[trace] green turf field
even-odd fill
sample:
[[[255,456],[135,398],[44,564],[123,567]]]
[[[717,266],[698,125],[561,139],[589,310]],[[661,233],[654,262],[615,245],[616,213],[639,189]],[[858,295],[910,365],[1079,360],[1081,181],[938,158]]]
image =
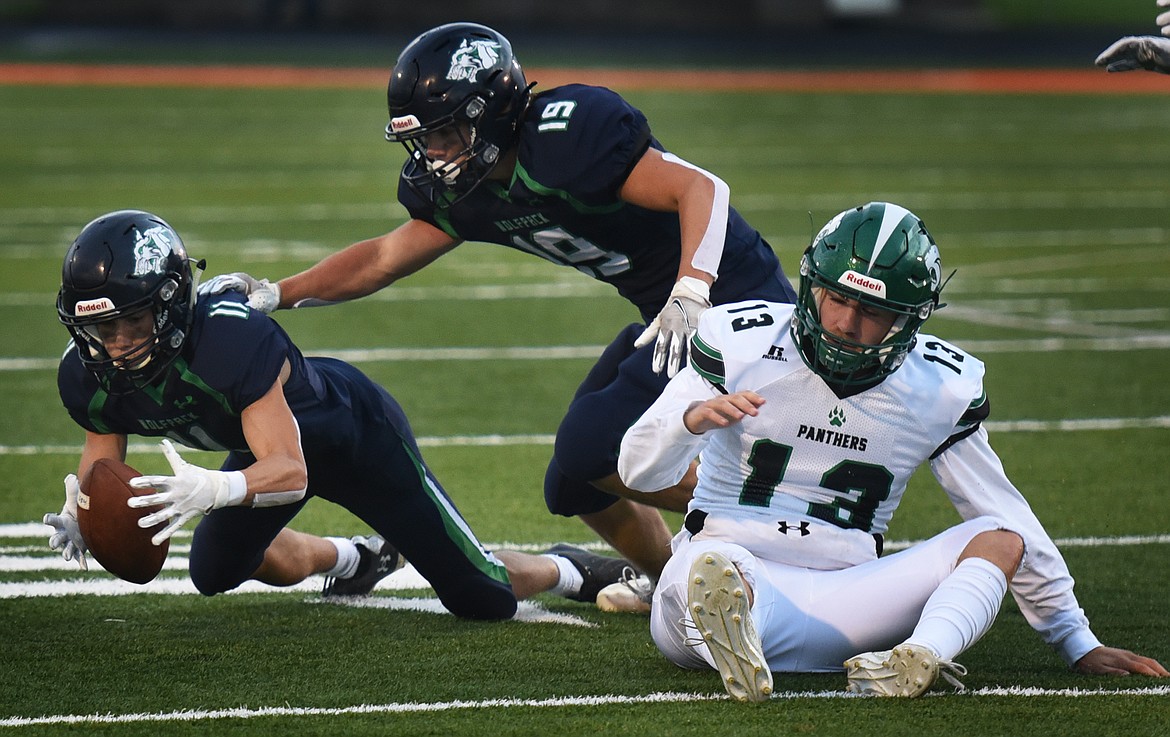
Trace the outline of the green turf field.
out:
[[[971,693],[897,702],[842,698],[843,676],[779,676],[774,700],[752,708],[726,701],[715,672],[685,673],[661,659],[650,642],[645,619],[541,597],[529,620],[484,625],[389,605],[428,591],[380,591],[368,609],[322,603],[312,591],[257,591],[207,600],[193,595],[52,595],[113,580],[101,571],[84,576],[49,553],[35,520],[61,506],[61,477],[74,469],[80,435],[56,400],[54,364],[67,339],[52,310],[61,258],[72,237],[90,218],[114,208],[145,207],[169,219],[212,273],[241,270],[268,277],[286,276],[351,241],[382,233],[405,216],[394,202],[394,176],[404,154],[382,140],[384,91],[0,87],[0,491],[0,732],[16,734],[379,734],[836,735],[971,734],[1170,735],[1167,681],[1072,676],[1008,602],[991,634],[962,657]],[[1170,96],[631,93],[667,147],[729,181],[733,202],[772,242],[790,275],[812,232],[837,211],[873,199],[894,199],[922,216],[941,245],[946,270],[959,269],[929,330],[966,346],[988,362],[992,443],[1054,537],[1062,539],[1083,603],[1101,639],[1170,662],[1165,602],[1170,601],[1170,521],[1163,468],[1170,436]],[[331,308],[279,313],[278,318],[307,351],[348,357],[392,391],[407,409],[428,459],[483,541],[540,548],[556,540],[593,541],[583,524],[547,515],[539,488],[557,422],[596,351],[637,315],[623,301],[578,273],[494,246],[467,244],[414,277],[368,300]],[[927,472],[915,479],[888,538],[919,540],[958,520]],[[301,530],[337,535],[364,531],[347,513],[314,502],[296,522]],[[161,455],[141,440],[128,460],[145,472],[164,470]],[[187,539],[179,538],[165,579],[183,582]],[[550,347],[571,347],[570,358],[542,358]],[[190,453],[194,463],[215,464],[214,455]]]

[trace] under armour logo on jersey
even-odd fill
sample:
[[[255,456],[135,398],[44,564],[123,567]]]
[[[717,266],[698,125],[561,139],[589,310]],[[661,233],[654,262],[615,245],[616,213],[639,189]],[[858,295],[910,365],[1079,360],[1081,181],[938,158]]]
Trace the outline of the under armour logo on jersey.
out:
[[[184,398],[175,400],[174,403],[175,408],[179,409],[183,409],[193,404],[194,402],[194,396],[188,395]]]
[[[778,531],[782,534],[787,535],[791,529],[793,531],[798,531],[801,537],[811,534],[809,528],[809,521],[802,521],[796,525],[791,525],[785,521],[780,521],[778,524]]]
[[[768,353],[762,356],[763,359],[786,362],[788,360],[783,356],[784,348],[781,346],[772,345],[769,350]]]
[[[840,407],[834,407],[829,414],[829,423],[835,427],[841,427],[845,422],[845,415],[843,411]]]

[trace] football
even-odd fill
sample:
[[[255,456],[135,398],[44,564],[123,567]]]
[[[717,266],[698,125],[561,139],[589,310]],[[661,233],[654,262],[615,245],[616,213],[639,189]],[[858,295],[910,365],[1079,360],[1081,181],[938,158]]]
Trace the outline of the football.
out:
[[[130,480],[141,475],[138,471],[122,462],[107,457],[94,463],[81,480],[78,502],[78,526],[92,556],[109,572],[126,581],[143,584],[153,580],[161,570],[169,549],[169,539],[158,546],[151,544],[151,537],[166,526],[163,522],[148,529],[140,528],[137,523],[141,517],[158,510],[159,506],[136,509],[127,506],[129,497],[154,493],[152,489],[135,489],[128,484]]]

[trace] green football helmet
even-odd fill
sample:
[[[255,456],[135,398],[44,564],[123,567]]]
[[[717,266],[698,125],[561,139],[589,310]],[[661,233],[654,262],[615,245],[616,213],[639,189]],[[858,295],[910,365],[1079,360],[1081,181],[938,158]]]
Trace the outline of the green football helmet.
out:
[[[898,369],[913,346],[919,329],[937,306],[942,283],[939,248],[917,215],[894,203],[872,202],[839,213],[822,228],[804,254],[801,261],[799,295],[791,329],[805,364],[829,383],[845,386],[876,382]],[[896,314],[888,334],[877,344],[859,343],[830,334],[822,327],[819,306],[825,289]]]

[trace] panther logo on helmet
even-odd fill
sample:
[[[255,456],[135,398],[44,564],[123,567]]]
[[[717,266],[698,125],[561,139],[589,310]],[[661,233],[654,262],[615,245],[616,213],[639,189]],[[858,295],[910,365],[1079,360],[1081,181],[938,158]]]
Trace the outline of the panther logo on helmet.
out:
[[[813,239],[812,243],[819,242],[831,233],[838,229],[842,220],[850,211],[844,211],[834,216],[829,222],[824,225]]]
[[[487,40],[479,40],[469,41],[465,38],[459,47],[452,55],[450,68],[446,76],[446,80],[457,81],[466,80],[474,82],[479,72],[494,66],[501,60],[501,45],[495,41]]]
[[[162,226],[155,226],[143,232],[135,230],[134,255],[135,259],[134,276],[141,276],[147,274],[163,274],[166,269],[166,260],[172,251],[171,234],[169,230]]]
[[[941,286],[942,278],[942,273],[941,258],[939,250],[936,245],[932,245],[923,258],[929,274],[931,289],[934,292],[938,292]]]

